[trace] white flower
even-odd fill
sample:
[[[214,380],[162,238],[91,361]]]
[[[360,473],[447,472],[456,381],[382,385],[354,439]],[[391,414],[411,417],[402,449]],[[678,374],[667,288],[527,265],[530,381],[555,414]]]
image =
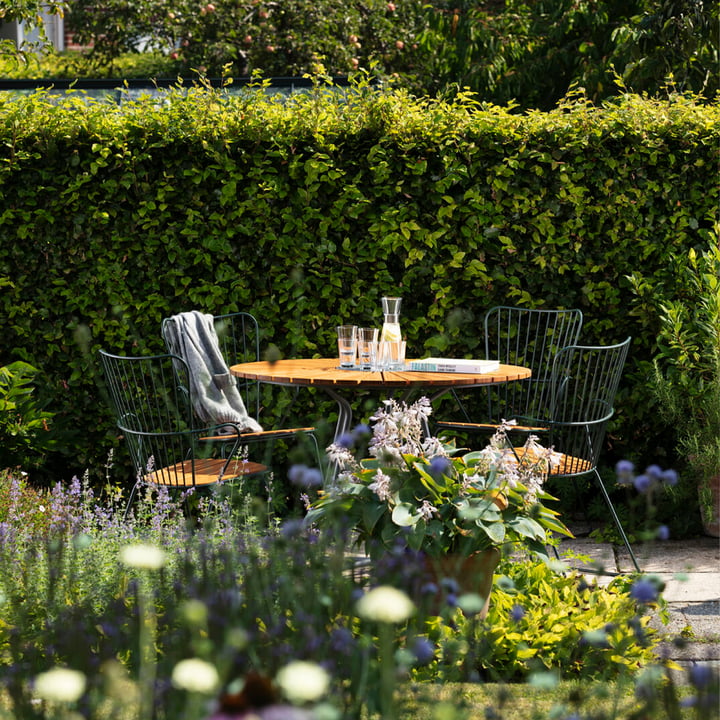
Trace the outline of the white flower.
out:
[[[419,515],[426,521],[430,520],[433,516],[433,515],[438,513],[437,508],[432,505],[428,500],[423,500],[422,504],[418,510]]]
[[[172,682],[175,687],[189,691],[208,695],[213,694],[219,685],[220,679],[215,666],[203,660],[196,658],[190,658],[178,662],[173,669],[172,674]]]
[[[357,614],[364,619],[387,623],[401,623],[409,619],[414,612],[415,607],[412,601],[404,592],[389,586],[379,586],[369,591],[358,600],[357,607]]]
[[[120,553],[120,559],[123,564],[127,566],[142,569],[149,569],[153,570],[161,568],[165,564],[166,558],[166,554],[162,549],[154,545],[139,543],[122,547]]]
[[[57,667],[38,675],[35,679],[34,693],[39,698],[50,701],[71,703],[77,701],[84,693],[86,686],[86,677],[81,671]]]
[[[326,670],[316,663],[301,661],[293,661],[279,671],[276,678],[277,683],[284,695],[294,704],[300,704],[317,701],[327,693],[330,683],[330,677]]]
[[[389,500],[392,495],[390,487],[391,478],[380,470],[378,470],[374,477],[374,482],[368,485],[369,490],[374,491],[380,501],[385,502]]]

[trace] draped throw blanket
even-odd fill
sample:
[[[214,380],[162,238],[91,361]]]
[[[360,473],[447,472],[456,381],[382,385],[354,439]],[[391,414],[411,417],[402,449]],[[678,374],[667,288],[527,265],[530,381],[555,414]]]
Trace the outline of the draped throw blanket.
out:
[[[263,429],[248,413],[236,384],[221,353],[212,315],[191,311],[172,316],[166,324],[164,335],[169,352],[183,358],[189,367],[191,391],[194,412],[201,422],[208,424],[216,424],[230,422],[237,424],[243,432],[259,432]]]

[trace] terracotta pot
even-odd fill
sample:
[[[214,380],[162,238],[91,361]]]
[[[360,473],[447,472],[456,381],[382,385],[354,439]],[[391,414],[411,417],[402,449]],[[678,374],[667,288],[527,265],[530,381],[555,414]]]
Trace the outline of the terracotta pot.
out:
[[[469,593],[475,593],[486,599],[484,605],[478,616],[484,618],[488,611],[493,581],[493,574],[501,556],[500,552],[496,547],[467,556],[450,554],[436,558],[426,557],[426,568],[431,579],[440,587],[442,579],[451,579],[457,583],[460,594]],[[439,610],[439,606],[442,602],[442,593],[438,593],[435,610]]]
[[[703,484],[701,490],[701,506],[702,520],[705,534],[714,537],[720,537],[720,473],[709,479]],[[707,494],[702,490],[709,490],[711,498],[710,513],[710,517],[703,506],[702,495]]]

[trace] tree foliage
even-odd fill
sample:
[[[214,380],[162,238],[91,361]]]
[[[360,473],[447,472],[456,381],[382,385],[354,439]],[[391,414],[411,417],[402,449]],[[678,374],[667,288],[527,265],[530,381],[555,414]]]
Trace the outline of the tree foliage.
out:
[[[0,56],[9,55],[21,59],[25,59],[26,54],[32,51],[36,51],[47,42],[43,18],[43,14],[49,15],[53,14],[63,16],[67,6],[67,0],[5,0],[0,6],[0,24],[14,22],[22,23],[27,30],[37,29],[39,36],[37,42],[23,42],[17,47],[13,41],[0,39]]]
[[[594,102],[625,91],[659,93],[668,87],[713,99],[718,91],[720,4],[699,0],[419,0],[173,0],[106,0],[70,0],[67,24],[74,30],[76,42],[86,46],[87,74],[115,63],[124,53],[155,51],[165,58],[161,74],[187,76],[198,70],[215,76],[227,71],[234,75],[297,76],[305,73],[343,75],[362,67],[384,77],[392,77],[417,94],[452,95],[468,87],[484,100],[501,105],[513,103],[525,108],[550,109],[574,87],[581,87]],[[5,16],[29,18],[38,8],[40,0],[13,0]],[[62,8],[60,0],[54,0],[49,7]]]

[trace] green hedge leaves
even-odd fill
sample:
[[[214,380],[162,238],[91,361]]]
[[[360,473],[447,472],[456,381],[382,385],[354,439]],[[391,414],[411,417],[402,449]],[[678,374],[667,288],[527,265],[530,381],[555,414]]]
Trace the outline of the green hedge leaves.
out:
[[[335,325],[342,321],[380,324],[380,296],[392,292],[404,296],[402,323],[411,356],[481,354],[480,316],[493,304],[581,308],[586,315],[585,340],[595,343],[635,338],[623,388],[616,436],[629,446],[653,454],[659,430],[653,419],[647,371],[658,327],[633,315],[633,294],[626,276],[637,270],[666,284],[680,281],[667,276],[670,258],[717,237],[719,108],[676,97],[663,101],[628,96],[599,108],[572,97],[553,112],[522,115],[462,95],[452,103],[415,99],[397,90],[371,90],[363,83],[343,92],[320,86],[284,100],[258,89],[237,98],[197,87],[172,90],[163,95],[115,105],[92,102],[77,93],[62,103],[42,93],[20,99],[0,98],[0,297],[4,328],[0,341],[0,365],[21,359],[41,369],[43,395],[77,433],[77,469],[102,463],[114,433],[96,375],[97,349],[132,353],[161,351],[160,322],[168,314],[196,308],[215,313],[244,309],[253,312],[284,356],[333,354]],[[314,414],[332,419],[335,405],[309,392],[296,409],[307,422]],[[288,400],[277,392],[268,402],[269,417],[286,409]]]

